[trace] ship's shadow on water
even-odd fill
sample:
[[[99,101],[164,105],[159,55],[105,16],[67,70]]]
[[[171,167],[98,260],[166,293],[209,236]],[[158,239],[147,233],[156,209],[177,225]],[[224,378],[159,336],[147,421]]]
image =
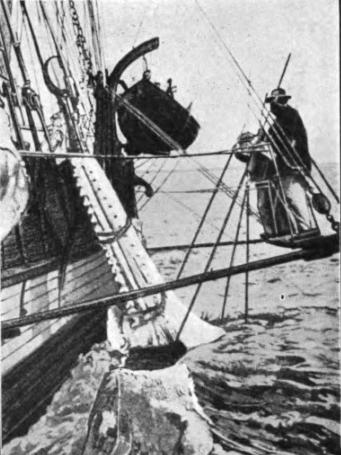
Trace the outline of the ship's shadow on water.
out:
[[[207,413],[221,433],[251,448],[262,448],[272,453],[313,454],[340,454],[340,430],[339,426],[340,414],[340,396],[338,368],[338,342],[334,331],[327,329],[335,324],[335,312],[322,308],[303,308],[295,311],[291,310],[280,316],[269,314],[253,316],[247,325],[237,320],[225,323],[226,335],[215,343],[200,347],[187,353],[182,360],[189,368],[194,378],[198,398]],[[325,342],[322,346],[319,333],[324,325],[328,327],[324,331]]]

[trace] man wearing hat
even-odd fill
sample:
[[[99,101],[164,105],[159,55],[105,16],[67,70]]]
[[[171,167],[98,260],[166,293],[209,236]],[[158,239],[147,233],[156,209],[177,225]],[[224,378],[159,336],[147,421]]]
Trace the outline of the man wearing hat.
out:
[[[257,191],[257,207],[264,230],[264,234],[261,234],[262,238],[278,236],[290,232],[286,216],[283,205],[278,197],[278,192],[274,190],[273,180],[275,173],[275,167],[269,153],[269,144],[260,141],[259,136],[248,132],[240,134],[233,148],[236,158],[247,164],[247,170],[250,180],[254,184]]]
[[[307,135],[305,127],[301,118],[297,110],[288,105],[288,101],[291,97],[281,88],[275,88],[265,100],[266,103],[270,103],[270,110],[275,118],[273,125],[269,129],[267,133],[263,133],[271,143],[276,157],[276,161],[283,189],[298,232],[306,231],[313,228],[311,209],[308,204],[307,193],[307,184],[302,174],[309,174],[311,171],[311,158],[309,153]]]

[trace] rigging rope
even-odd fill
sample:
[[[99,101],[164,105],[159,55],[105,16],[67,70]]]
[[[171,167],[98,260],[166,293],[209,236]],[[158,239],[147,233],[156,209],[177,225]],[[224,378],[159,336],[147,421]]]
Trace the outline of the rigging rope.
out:
[[[11,70],[11,67],[9,59],[8,50],[6,47],[6,42],[3,29],[4,28],[0,27],[0,35],[3,48],[3,56],[5,68],[8,78],[8,83],[3,82],[3,89],[5,97],[8,99],[8,104],[18,145],[23,149],[24,147],[24,141],[22,131],[20,127],[19,120],[16,111],[15,106],[18,105],[21,118],[24,124],[24,116],[22,111],[21,104],[17,101],[19,100],[17,86]]]
[[[152,198],[147,198],[145,195],[145,193],[142,193],[137,199],[138,210],[141,211],[150,200]],[[149,183],[151,186],[153,183],[161,172],[162,172],[163,167],[165,166],[165,162],[161,162],[161,166],[159,166],[151,181]],[[148,168],[148,170],[143,174],[143,178],[145,174],[150,172],[150,170],[153,166],[155,162],[152,161]],[[146,197],[145,201],[138,205],[145,197]],[[154,189],[153,194],[157,193],[157,190],[155,190]]]
[[[149,183],[151,186],[157,178],[165,164],[164,162],[161,162],[161,165],[158,167],[151,180]],[[137,201],[139,204],[144,197],[144,193],[142,196],[141,194]]]
[[[26,36],[26,39],[28,44],[30,61],[33,69],[34,67],[34,61],[33,52],[30,45],[29,44],[30,40],[30,36],[28,31],[28,27],[26,21],[23,21],[23,29]],[[33,74],[36,90],[39,86],[36,71],[32,72],[35,74]]]
[[[226,227],[231,215],[232,211],[237,199],[240,190],[246,177],[247,171],[245,170],[241,178],[236,192],[234,197],[231,202],[229,209],[225,217],[219,233],[214,246],[211,251],[210,255],[205,267],[203,274],[207,273],[210,267],[216,251],[218,244],[220,243]],[[193,296],[185,316],[181,324],[177,335],[176,339],[178,341],[187,320],[192,310],[197,297],[201,289],[203,282],[200,282],[197,286],[196,290]]]
[[[105,44],[107,41],[107,35],[106,31],[105,22],[104,20],[100,22],[99,18],[101,17],[105,18],[105,14],[103,12],[103,4],[104,2],[97,0],[95,0],[96,13],[97,17],[97,24],[99,39],[99,46],[101,50],[102,58],[102,73],[105,74],[105,69],[107,66],[107,61],[108,63],[106,48]]]
[[[166,144],[172,148],[180,152],[187,157],[188,156],[187,151],[182,148],[181,145],[174,140],[166,133],[162,130],[152,121],[126,99],[121,97],[120,95],[115,95],[121,102],[124,107],[134,116],[142,122],[145,126],[156,134]],[[217,180],[217,176],[210,172],[208,168],[194,160],[198,167],[200,173],[213,183],[216,184]],[[228,197],[233,198],[234,194],[226,184],[221,183],[221,187],[222,189]],[[257,219],[258,217],[257,211],[253,210],[252,213]],[[241,201],[237,201],[240,206]]]
[[[201,220],[193,237],[189,248],[187,251],[177,275],[177,280],[181,276],[193,247],[197,239],[211,207],[218,192],[221,182],[222,182],[231,161],[233,155],[230,155],[223,169],[210,198],[202,216]]]
[[[231,254],[229,263],[229,267],[233,266],[236,250],[238,244],[240,230],[241,226],[242,218],[245,206],[246,194],[246,189],[244,192],[243,201],[241,207],[235,236],[234,241],[233,248]],[[227,279],[224,293],[222,309],[221,314],[221,320],[222,322],[225,316],[225,311],[228,295],[229,288],[230,286],[231,276],[228,276]]]
[[[151,160],[148,158],[146,158],[146,160],[141,162],[141,163],[135,165],[135,170],[140,169],[144,171],[144,166],[145,166],[149,163],[150,165]]]
[[[173,168],[170,170],[168,172],[157,188],[154,190],[154,194],[157,194],[163,186],[164,186],[171,176],[175,171],[179,164],[179,162],[176,162]],[[140,210],[141,210],[150,202],[151,198],[148,198],[141,206]],[[163,166],[162,166],[159,172],[161,172]]]
[[[25,108],[27,118],[34,145],[37,150],[40,150],[41,146],[35,122],[32,113],[32,107],[26,95],[32,94],[31,102],[34,94],[36,101],[36,95],[31,88],[30,81],[23,57],[23,54],[21,50],[21,44],[16,37],[11,23],[10,14],[7,8],[7,6],[4,0],[1,0],[1,3],[9,34],[11,44],[14,49],[16,58],[23,81],[24,81],[25,93],[26,94],[22,93],[22,101],[17,100],[20,105],[22,103]],[[12,72],[11,71],[10,66],[8,69],[8,73]],[[8,61],[9,66],[9,58]]]
[[[84,3],[84,8],[88,8],[87,9],[89,15],[89,19],[91,26],[91,36],[87,38],[92,44],[93,51],[96,64],[97,70],[102,70],[104,75],[103,66],[104,66],[103,62],[103,58],[102,49],[103,43],[101,44],[100,36],[99,31],[99,25],[96,19],[96,2],[88,1],[86,6]],[[88,30],[88,31],[90,35],[90,30]]]
[[[173,200],[174,201],[179,205],[184,208],[200,221],[202,219],[202,215],[197,212],[191,207],[185,203],[182,199],[179,199],[172,194],[170,193],[165,193],[167,197]],[[207,224],[215,231],[219,231],[219,228],[211,222],[207,221]],[[186,251],[189,246],[189,244],[186,248]],[[192,248],[192,250],[195,246],[195,244]],[[214,245],[210,245],[208,246],[212,246]]]
[[[144,13],[142,15],[141,19],[137,28],[137,30],[133,41],[132,48],[134,49],[140,32],[144,21],[146,17],[147,12],[147,8],[145,8]]]

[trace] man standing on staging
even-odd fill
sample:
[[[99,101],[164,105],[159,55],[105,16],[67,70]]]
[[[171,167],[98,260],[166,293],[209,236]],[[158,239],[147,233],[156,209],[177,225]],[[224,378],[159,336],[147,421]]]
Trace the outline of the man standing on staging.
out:
[[[288,101],[291,97],[281,88],[277,88],[272,91],[270,96],[265,99],[265,103],[270,103],[270,110],[276,119],[273,124],[269,129],[267,133],[261,133],[271,142],[276,158],[277,165],[282,184],[282,187],[290,209],[293,215],[298,232],[302,232],[313,228],[313,224],[311,210],[308,202],[307,191],[307,184],[302,174],[309,174],[311,171],[311,158],[309,153],[307,135],[305,127],[301,118],[297,110],[288,105]]]

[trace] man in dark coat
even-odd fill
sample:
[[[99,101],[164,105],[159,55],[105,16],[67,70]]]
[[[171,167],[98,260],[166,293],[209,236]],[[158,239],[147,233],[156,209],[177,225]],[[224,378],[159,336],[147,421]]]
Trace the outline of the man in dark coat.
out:
[[[298,111],[287,104],[291,96],[287,95],[284,89],[278,88],[272,91],[270,96],[266,98],[265,102],[270,104],[270,110],[276,119],[273,124],[269,129],[267,133],[263,133],[271,143],[276,157],[276,161],[283,189],[292,217],[293,224],[296,231],[300,232],[312,229],[313,225],[311,213],[307,197],[307,185],[302,173],[308,175],[311,170],[311,158],[309,152],[307,136],[306,130]]]
[[[310,173],[311,169],[311,158],[309,152],[307,135],[305,127],[301,118],[297,110],[288,105],[287,103],[291,96],[287,95],[284,89],[279,88],[272,91],[271,95],[266,98],[265,102],[270,104],[270,110],[276,119],[274,123],[270,128],[267,134],[274,146],[274,150],[277,155],[277,162],[279,170],[286,174],[291,171],[297,172],[297,168],[301,167],[306,173]]]

